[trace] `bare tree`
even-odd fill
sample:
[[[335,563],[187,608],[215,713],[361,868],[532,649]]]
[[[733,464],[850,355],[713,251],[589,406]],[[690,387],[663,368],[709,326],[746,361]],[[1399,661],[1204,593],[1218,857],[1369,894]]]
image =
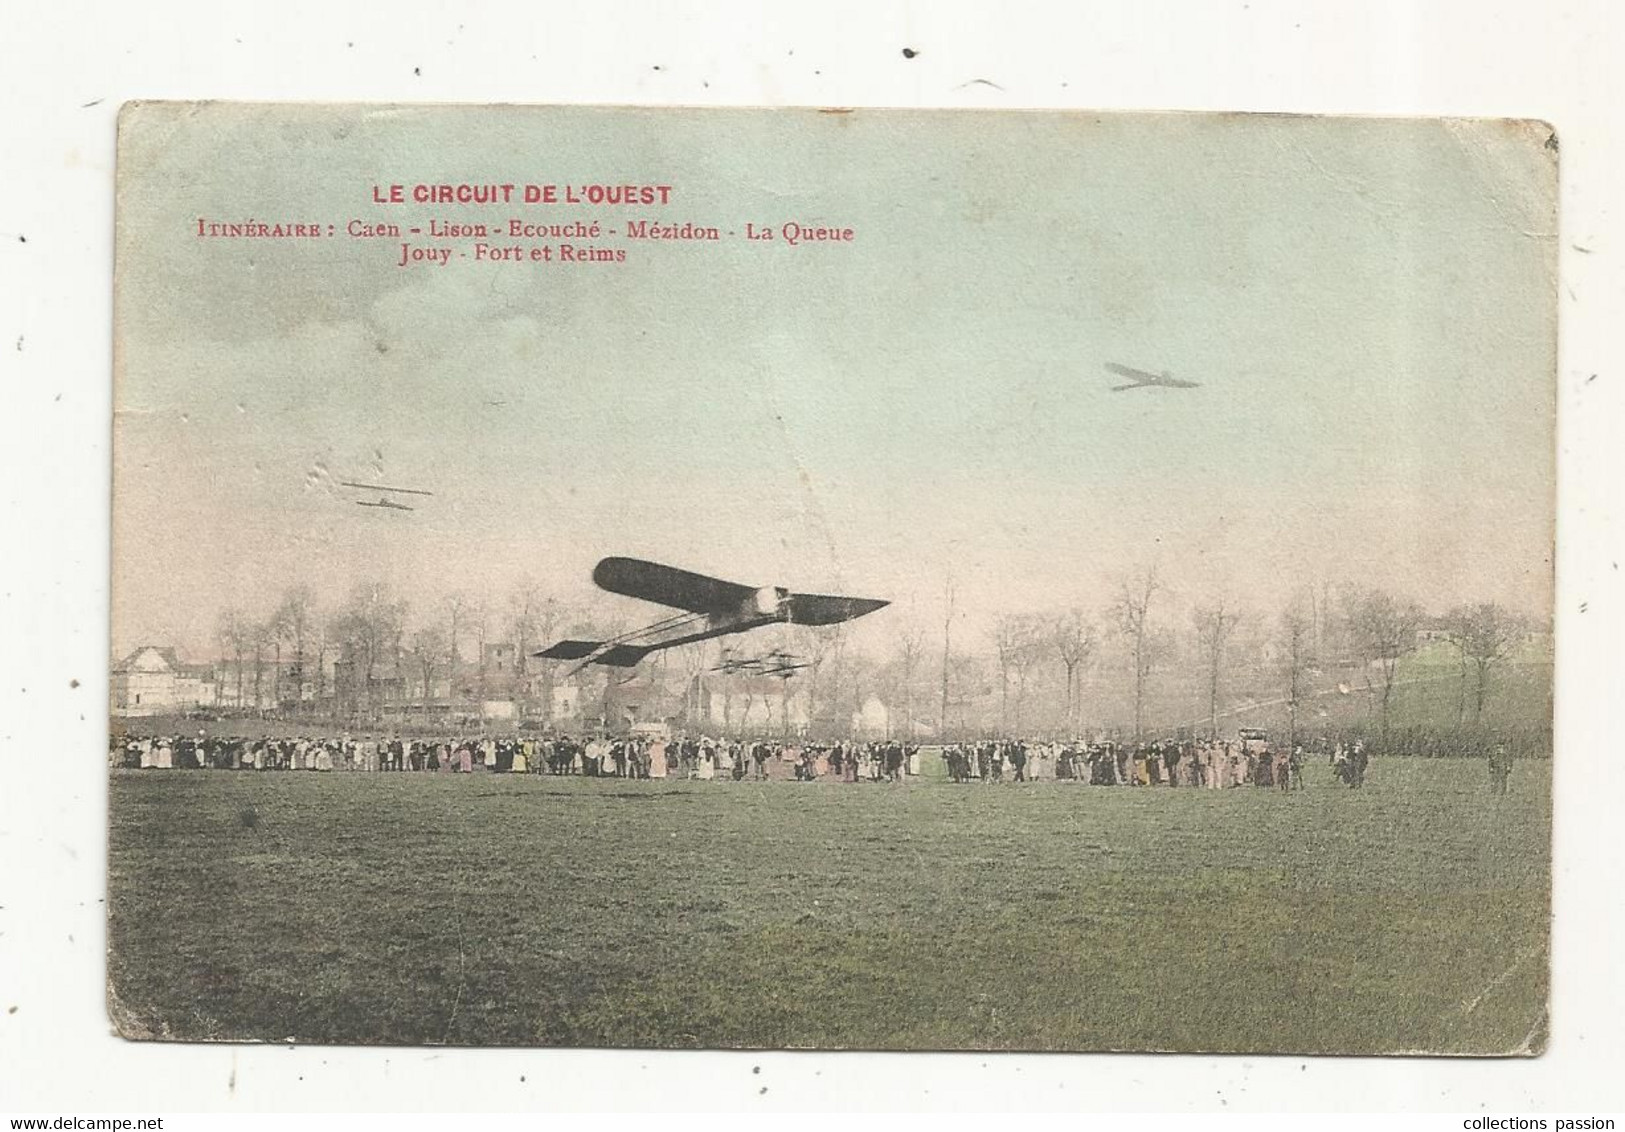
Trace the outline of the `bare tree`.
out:
[[[876,669],[869,659],[851,649],[844,626],[830,630],[809,630],[809,687],[816,685],[821,694],[818,702],[827,704],[827,726],[832,734],[844,736],[851,733],[853,717],[859,713],[876,685]]]
[[[543,598],[538,587],[533,581],[526,579],[520,583],[510,597],[510,630],[516,650],[514,665],[514,676],[517,696],[522,701],[528,698],[529,648],[543,631],[543,622],[550,619],[546,609],[552,602]]]
[[[1138,746],[1143,736],[1143,708],[1146,677],[1150,674],[1153,654],[1149,630],[1152,601],[1161,588],[1155,567],[1149,566],[1121,582],[1113,613],[1119,629],[1129,648],[1134,670],[1134,741]]]
[[[869,658],[851,649],[843,639],[838,651],[838,659],[835,669],[838,678],[835,684],[834,699],[838,713],[838,720],[842,733],[850,734],[853,728],[853,720],[861,718],[863,710],[876,685],[876,667]]]
[[[1309,599],[1314,605],[1313,637],[1311,645],[1312,654],[1322,660],[1337,653],[1335,638],[1346,638],[1339,628],[1335,614],[1334,599],[1334,586],[1330,578],[1323,577],[1319,585],[1317,602],[1315,589],[1312,585],[1309,590]]]
[[[1400,659],[1414,650],[1417,630],[1421,621],[1421,612],[1416,605],[1374,588],[1352,590],[1346,599],[1345,616],[1351,645],[1362,664],[1368,689],[1378,703],[1381,746],[1386,752],[1392,693]]]
[[[433,697],[434,678],[448,658],[450,651],[449,639],[444,629],[437,623],[430,623],[419,628],[413,635],[411,643],[411,656],[420,674],[423,701],[426,705]]]
[[[405,603],[396,598],[385,584],[378,582],[357,583],[335,621],[335,629],[360,677],[361,690],[370,706],[376,707],[378,699],[376,676],[379,663],[385,659],[397,657],[405,616]]]
[[[336,719],[342,710],[355,708],[358,684],[354,677],[355,667],[351,660],[351,651],[346,614],[342,606],[330,613],[325,622],[322,643],[325,664],[325,655],[328,650],[332,650],[334,657],[331,703],[332,715]]]
[[[944,722],[951,718],[957,731],[963,732],[972,723],[967,717],[967,709],[978,694],[978,688],[983,695],[989,690],[985,685],[986,675],[983,662],[974,656],[961,653],[952,655],[947,683],[952,691],[949,701],[950,708],[944,714]],[[985,727],[985,720],[979,716],[974,724],[978,728]],[[950,714],[953,706],[958,708],[957,717]]]
[[[1192,621],[1196,632],[1197,644],[1204,666],[1208,690],[1209,735],[1216,739],[1218,732],[1218,708],[1220,696],[1220,685],[1227,645],[1240,619],[1240,615],[1228,607],[1225,599],[1221,597],[1212,603],[1199,605],[1193,610]]]
[[[848,662],[848,644],[845,626],[836,629],[831,635],[829,666],[830,679],[828,696],[833,714],[833,721],[837,734],[843,736],[850,733],[851,725],[850,698],[848,688],[849,667]]]
[[[328,637],[329,629],[325,620],[318,618],[316,622],[315,631],[317,635],[316,656],[315,698],[318,705],[326,696],[326,657],[329,645]]]
[[[924,652],[925,639],[924,633],[914,626],[906,626],[896,639],[897,680],[900,685],[900,697],[904,710],[905,738],[912,741],[915,737],[915,688],[918,671]]]
[[[1475,722],[1481,720],[1487,692],[1489,674],[1492,668],[1508,658],[1527,632],[1527,624],[1524,619],[1491,602],[1461,608],[1452,615],[1452,626],[1464,665],[1470,661],[1476,672]]]
[[[1064,666],[1066,682],[1065,699],[1065,729],[1075,736],[1081,727],[1081,694],[1080,679],[1096,651],[1097,643],[1095,627],[1081,610],[1072,609],[1056,616],[1048,626],[1049,643],[1056,652]]]
[[[245,624],[244,629],[252,653],[254,667],[253,684],[254,705],[257,712],[264,709],[262,688],[264,672],[264,654],[266,647],[277,639],[273,625],[269,622],[260,622],[256,621]]]
[[[950,576],[945,586],[945,606],[940,707],[939,716],[939,741],[943,740],[947,734],[951,663],[952,653],[951,644],[956,595],[954,583]]]
[[[684,715],[690,728],[700,726],[709,718],[709,706],[706,700],[706,674],[711,667],[709,642],[702,641],[686,644],[666,651],[665,655],[671,656],[675,667],[683,681],[684,693]]]
[[[579,664],[574,667],[576,681],[581,690],[581,701],[584,705],[595,698],[599,704],[601,726],[610,726],[612,722],[612,711],[616,690],[637,678],[637,668],[623,669],[605,665],[589,665],[583,669]],[[592,614],[585,614],[566,630],[569,636],[583,640],[604,641],[619,639],[625,633],[626,623],[621,617],[603,620]],[[484,671],[485,665],[481,662],[481,693],[484,697]],[[482,643],[481,650],[483,658],[484,648]],[[594,690],[594,682],[599,682]]]
[[[1312,584],[1301,591],[1302,601],[1307,604],[1307,618],[1312,648],[1318,651],[1322,648],[1322,626],[1321,609],[1316,589]],[[1287,611],[1283,611],[1283,617],[1292,612],[1290,605]],[[1294,596],[1293,605],[1299,604],[1299,598]]]
[[[1279,625],[1279,636],[1286,686],[1286,704],[1288,711],[1288,753],[1296,748],[1299,712],[1307,689],[1308,670],[1312,664],[1314,641],[1318,635],[1316,627],[1316,608],[1314,590],[1310,589],[1306,594],[1294,599],[1282,612]]]
[[[548,597],[542,602],[536,619],[537,643],[553,641],[556,630],[563,622],[567,614],[558,601]],[[541,664],[542,676],[541,696],[543,707],[543,720],[552,723],[554,690],[557,669],[554,664],[545,660]]]
[[[1029,664],[1035,635],[1031,618],[1019,615],[1003,615],[994,623],[993,642],[1000,675],[1000,733],[1006,735],[1010,733],[1009,691],[1012,676],[1019,671],[1025,676],[1024,667]]]
[[[228,606],[220,615],[217,625],[216,634],[223,656],[228,654],[233,657],[235,676],[235,706],[241,708],[243,704],[244,686],[244,657],[250,643],[249,622],[240,609]]]
[[[817,726],[817,712],[822,700],[821,694],[827,687],[829,670],[837,658],[844,638],[840,630],[826,632],[813,628],[805,628],[803,638],[807,661],[807,710],[809,725]]]
[[[462,660],[461,655],[461,631],[465,625],[472,602],[467,595],[460,592],[453,592],[444,599],[444,606],[449,619],[449,669],[455,690],[457,673]]]
[[[315,599],[309,587],[301,584],[288,587],[272,617],[272,627],[276,637],[278,649],[277,664],[277,682],[280,687],[282,677],[280,647],[284,640],[294,645],[294,699],[296,704],[303,703],[303,686],[305,678],[305,658],[306,646],[315,616]],[[280,691],[276,697],[280,704]]]
[[[744,676],[740,682],[744,689],[744,701],[739,730],[740,735],[749,733],[751,727],[752,709],[760,692],[764,710],[764,725],[771,722],[771,710],[769,698],[762,691],[761,683],[762,677],[752,674]]]
[[[1468,697],[1468,679],[1473,667],[1467,649],[1467,642],[1470,631],[1469,624],[1472,614],[1470,606],[1455,606],[1444,616],[1443,623],[1449,635],[1449,640],[1456,651],[1457,669],[1457,728],[1465,726]]]
[[[1024,733],[1025,710],[1028,696],[1030,676],[1033,668],[1045,653],[1044,627],[1037,617],[1024,617],[1022,621],[1020,640],[1012,658],[1012,666],[1016,679],[1016,697],[1013,723],[1014,733],[1018,737]]]
[[[470,599],[468,606],[464,612],[465,619],[473,624],[477,644],[476,669],[478,688],[478,698],[482,701],[487,700],[487,670],[486,647],[490,616],[490,611],[487,603],[483,598],[475,597]]]
[[[603,666],[602,678],[604,682],[601,709],[601,725],[607,728],[621,725],[625,721],[613,718],[612,711],[616,699],[615,695],[616,689],[631,683],[638,678],[635,669],[618,670],[610,666]]]

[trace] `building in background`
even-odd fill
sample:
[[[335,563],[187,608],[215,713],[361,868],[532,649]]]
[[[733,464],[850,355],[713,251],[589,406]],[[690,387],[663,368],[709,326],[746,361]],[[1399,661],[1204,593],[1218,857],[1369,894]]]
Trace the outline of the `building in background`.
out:
[[[217,701],[217,682],[213,666],[189,664],[182,662],[173,648],[143,645],[115,665],[111,673],[110,690],[113,714],[117,716],[139,716],[191,710],[214,706]]]

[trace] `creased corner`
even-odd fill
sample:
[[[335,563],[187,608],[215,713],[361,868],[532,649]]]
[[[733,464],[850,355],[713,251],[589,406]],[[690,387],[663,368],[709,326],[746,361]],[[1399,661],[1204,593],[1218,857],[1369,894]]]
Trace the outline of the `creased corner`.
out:
[[[113,1031],[118,1037],[131,1041],[158,1041],[162,1036],[122,1002],[113,980],[110,976],[106,982],[106,1009]]]

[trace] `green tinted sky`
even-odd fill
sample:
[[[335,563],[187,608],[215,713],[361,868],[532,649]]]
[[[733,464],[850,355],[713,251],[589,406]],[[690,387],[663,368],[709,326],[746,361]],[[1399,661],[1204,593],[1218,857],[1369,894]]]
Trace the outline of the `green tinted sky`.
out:
[[[120,156],[114,648],[169,639],[205,652],[221,605],[261,609],[295,579],[335,596],[357,578],[385,577],[425,606],[452,587],[497,594],[525,575],[572,601],[592,600],[587,571],[603,554],[640,554],[746,581],[895,598],[892,620],[934,620],[950,572],[971,632],[1000,612],[1104,603],[1116,576],[1155,559],[1178,605],[1222,589],[1264,606],[1303,581],[1350,579],[1394,587],[1436,607],[1471,598],[1549,609],[1553,466],[1555,163],[1540,126],[1261,117],[883,112],[149,107],[125,113]],[[742,231],[745,222],[852,225],[858,239],[845,247],[627,244],[626,264],[396,269],[396,243],[197,240],[196,219],[420,222],[450,220],[665,218]],[[369,197],[375,182],[660,182],[675,186],[667,209],[378,208]],[[435,499],[413,515],[359,509],[334,481],[354,477],[433,488]],[[1108,360],[1174,373],[1203,387],[1111,394]]]

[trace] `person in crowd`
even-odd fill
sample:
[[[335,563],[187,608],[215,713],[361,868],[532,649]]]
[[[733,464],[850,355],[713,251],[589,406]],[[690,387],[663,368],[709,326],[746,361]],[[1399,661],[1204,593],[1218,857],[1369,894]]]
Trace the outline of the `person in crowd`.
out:
[[[1012,770],[1012,781],[1017,782],[1023,782],[1027,781],[1026,775],[1027,753],[1025,746],[1019,742],[1014,742],[1007,745],[1007,757]]]
[[[922,776],[921,748],[899,739],[734,739],[685,734],[670,738],[600,732],[594,735],[494,736],[482,727],[474,734],[420,738],[376,733],[245,737],[181,734],[118,734],[110,739],[107,756],[110,769],[226,770],[468,774],[478,772],[623,778],[638,781],[679,776],[705,781],[785,780],[900,784]],[[956,741],[934,748],[941,769],[923,768],[928,779],[939,773],[951,784],[1063,782],[1076,785],[1227,789],[1248,786],[1284,794],[1305,789],[1304,764],[1311,753],[1328,752],[1334,779],[1349,788],[1362,787],[1370,765],[1364,738],[1323,738],[1275,751],[1255,739],[1239,742],[1213,737],[1132,744],[1015,736]],[[1509,745],[1503,738],[1487,751],[1490,787],[1494,794],[1507,794],[1513,765]]]

